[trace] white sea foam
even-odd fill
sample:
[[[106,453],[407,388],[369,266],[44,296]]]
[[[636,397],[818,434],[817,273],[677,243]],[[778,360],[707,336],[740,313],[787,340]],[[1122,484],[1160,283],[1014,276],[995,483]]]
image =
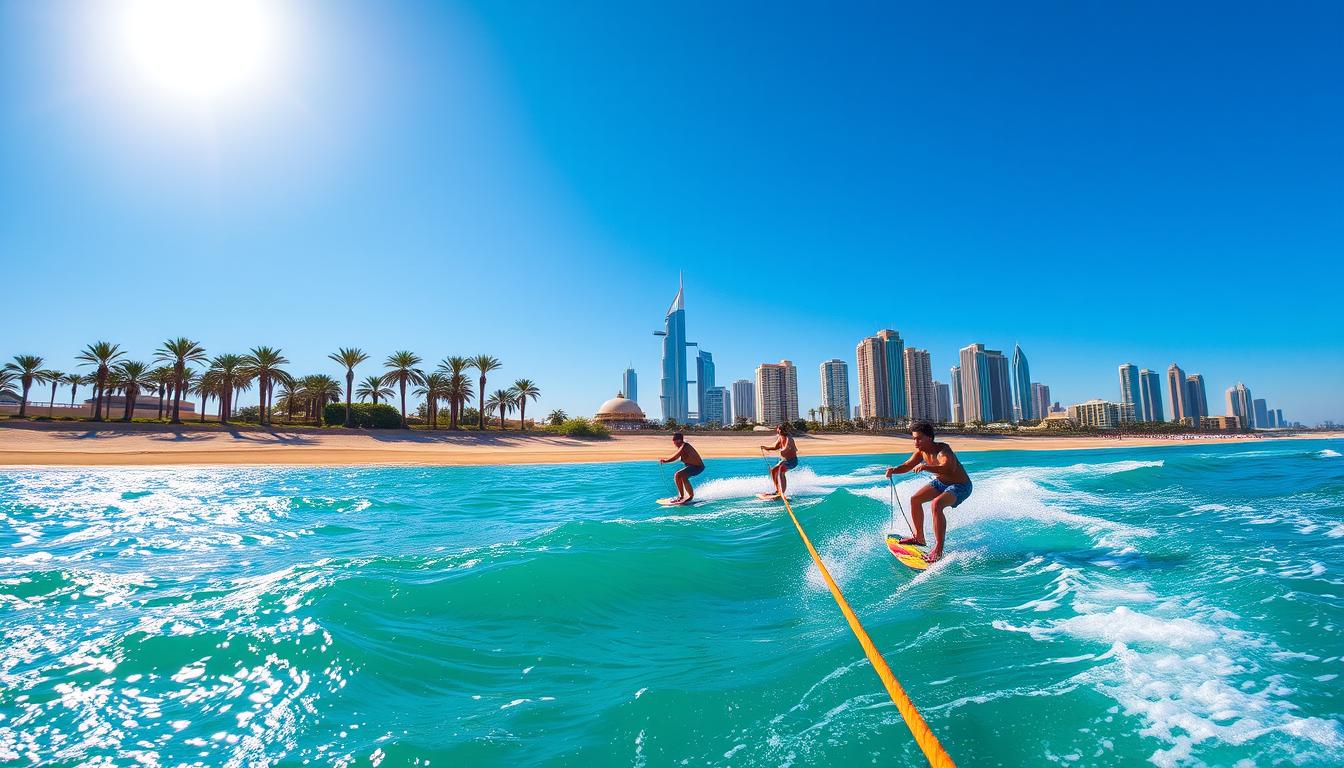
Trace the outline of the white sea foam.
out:
[[[1340,452],[1330,449],[1324,449],[1317,453],[1317,457],[1326,458],[1336,458],[1342,455]]]

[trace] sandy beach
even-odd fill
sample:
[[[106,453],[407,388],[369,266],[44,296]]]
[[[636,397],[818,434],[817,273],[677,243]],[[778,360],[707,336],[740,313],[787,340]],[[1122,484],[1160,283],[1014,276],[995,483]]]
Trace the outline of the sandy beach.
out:
[[[672,453],[668,436],[651,434],[619,435],[603,440],[576,439],[538,433],[356,432],[272,429],[205,430],[152,425],[0,424],[0,465],[73,466],[143,466],[189,464],[232,465],[369,465],[388,464],[433,465],[535,464],[650,460]],[[1311,433],[1270,437],[1191,437],[1184,439],[1089,437],[948,437],[957,451],[1087,449],[1262,441],[1274,439],[1339,437],[1342,433]],[[910,440],[902,435],[828,434],[800,436],[798,442],[802,456],[900,453],[910,451]],[[706,458],[755,457],[770,435],[762,433],[692,435],[690,439]]]

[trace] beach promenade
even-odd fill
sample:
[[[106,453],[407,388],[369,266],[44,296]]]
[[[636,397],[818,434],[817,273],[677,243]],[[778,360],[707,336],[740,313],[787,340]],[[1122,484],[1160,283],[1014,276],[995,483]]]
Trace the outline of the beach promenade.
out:
[[[187,464],[254,465],[454,465],[539,464],[652,460],[671,453],[670,434],[616,435],[609,439],[576,439],[538,432],[509,432],[335,431],[241,428],[202,429],[143,424],[10,424],[0,424],[0,465],[77,466],[145,466]],[[958,451],[1011,450],[1056,450],[1228,443],[1290,439],[1295,436],[1187,435],[1176,437],[971,437],[947,436]],[[903,435],[848,434],[802,435],[797,439],[802,456],[898,454],[911,451],[911,441]],[[760,456],[759,445],[768,442],[768,434],[751,433],[687,435],[706,459]],[[1340,433],[1302,433],[1307,438],[1339,437]]]

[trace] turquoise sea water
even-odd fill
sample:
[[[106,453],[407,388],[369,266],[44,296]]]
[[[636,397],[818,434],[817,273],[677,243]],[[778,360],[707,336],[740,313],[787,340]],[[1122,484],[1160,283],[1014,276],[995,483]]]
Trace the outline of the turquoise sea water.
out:
[[[0,476],[0,763],[20,765],[623,765],[760,765],[920,764],[916,749],[779,505],[750,498],[766,486],[761,461],[718,460],[698,480],[701,507],[669,510],[652,504],[671,484],[654,463],[528,467],[283,469],[279,468],[7,469]],[[1284,441],[1209,447],[964,454],[976,492],[952,517],[947,558],[920,575],[898,564],[882,546],[891,519],[882,457],[807,458],[792,475],[796,510],[860,617],[939,737],[961,765],[1341,765],[1344,759],[1344,442]],[[900,483],[905,497],[922,481]]]

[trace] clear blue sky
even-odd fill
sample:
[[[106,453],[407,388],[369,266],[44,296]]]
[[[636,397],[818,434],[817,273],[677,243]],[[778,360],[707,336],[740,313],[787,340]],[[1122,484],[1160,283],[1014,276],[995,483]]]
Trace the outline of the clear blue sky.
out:
[[[339,346],[359,346],[378,358],[405,347],[428,359],[489,351],[505,362],[488,387],[530,376],[544,391],[535,413],[558,407],[585,415],[615,392],[628,361],[640,372],[642,405],[656,416],[661,319],[685,271],[689,336],[715,355],[721,381],[751,377],[756,364],[788,357],[798,365],[802,409],[817,405],[819,362],[835,356],[853,362],[856,341],[886,326],[930,352],[940,381],[968,342],[1028,352],[1034,376],[1064,402],[1119,397],[1118,364],[1164,369],[1171,361],[1205,375],[1214,412],[1222,412],[1224,389],[1239,380],[1291,419],[1344,421],[1344,326],[1340,306],[1344,237],[1344,7],[1336,3],[1243,4],[1097,3],[871,6],[686,3],[651,10],[628,3],[326,3],[285,2],[260,79],[186,105],[150,82],[177,71],[131,72],[89,3],[0,3],[0,254],[7,282],[0,356],[35,352],[68,371],[79,348],[100,338],[118,342],[146,361],[163,338],[187,334],[216,354],[266,344],[283,347],[296,373],[339,372],[324,357]]]

